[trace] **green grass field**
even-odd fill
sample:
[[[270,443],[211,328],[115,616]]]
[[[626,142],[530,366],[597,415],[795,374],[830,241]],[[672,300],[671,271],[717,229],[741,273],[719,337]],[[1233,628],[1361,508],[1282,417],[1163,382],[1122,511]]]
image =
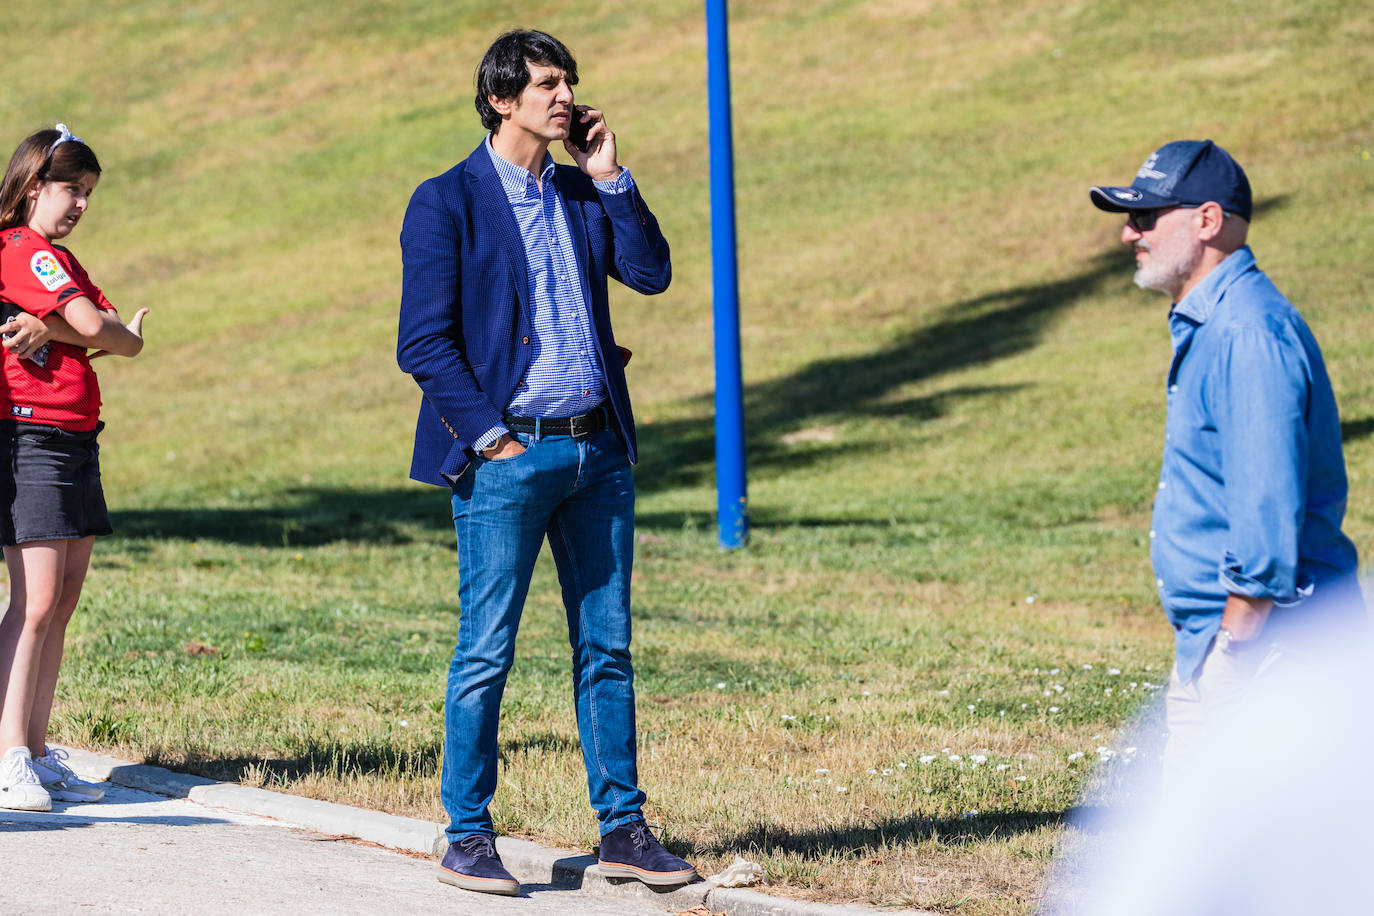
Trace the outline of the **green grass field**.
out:
[[[971,914],[1028,912],[1095,754],[1167,677],[1171,640],[1155,603],[1145,537],[1162,433],[1167,302],[1135,288],[1118,221],[1089,205],[1089,184],[1127,181],[1148,152],[1169,139],[1213,137],[1246,165],[1259,208],[1250,238],[1261,264],[1307,316],[1324,347],[1344,416],[1351,492],[1347,529],[1366,556],[1374,535],[1373,216],[1374,128],[1368,103],[1374,22],[1361,2],[1191,4],[954,2],[757,2],[734,9],[731,30],[752,546],[721,554],[714,531],[710,268],[704,23],[700,3],[535,5],[228,0],[79,2],[30,11],[7,27],[8,77],[0,114],[6,144],[61,119],[96,148],[106,173],[71,247],[118,307],[152,306],[143,356],[98,363],[106,396],[103,471],[118,534],[102,542],[71,635],[56,728],[63,741],[198,772],[437,820],[443,678],[457,627],[456,574],[446,493],[405,481],[417,389],[394,366],[400,219],[413,186],[465,156],[482,137],[471,103],[472,69],[492,37],[515,24],[545,28],[569,42],[582,66],[578,98],[604,107],[621,151],[674,246],[675,282],[661,298],[613,293],[618,339],[636,352],[629,372],[642,438],[635,639],[643,780],[669,845],[711,872],[741,853],[766,865],[776,893]],[[596,842],[573,724],[564,627],[552,563],[541,559],[504,708],[498,828],[519,836],[584,848]]]

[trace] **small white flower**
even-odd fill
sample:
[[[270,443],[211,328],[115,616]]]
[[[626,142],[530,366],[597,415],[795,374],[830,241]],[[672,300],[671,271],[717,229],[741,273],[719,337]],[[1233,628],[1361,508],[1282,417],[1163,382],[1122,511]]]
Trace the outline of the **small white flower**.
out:
[[[893,775],[894,772],[892,768],[884,768],[880,773],[885,776]]]
[[[908,767],[908,764],[905,762],[899,762],[897,766],[901,769],[904,769]]]
[[[1036,594],[1033,594],[1026,596],[1025,601],[1026,604],[1034,604],[1037,598]]]
[[[972,704],[968,704],[966,708],[970,711],[974,711],[976,708],[976,706]]]
[[[1094,665],[1090,664],[1086,664],[1086,663],[1082,665],[1083,670],[1092,670]]]
[[[1011,765],[1006,763],[1001,764],[997,765],[997,771],[1004,771],[1010,769]]]
[[[1085,756],[1084,752],[1078,751],[1080,752],[1075,752],[1068,755],[1068,760],[1076,760],[1084,757]]]
[[[870,696],[871,696],[871,692],[867,690],[861,691],[861,695],[865,697]]]
[[[719,682],[715,684],[715,689],[726,689],[726,682]]]
[[[1121,670],[1116,668],[1109,668],[1107,672],[1108,674],[1114,676],[1121,674]]]
[[[970,756],[970,760],[977,764],[982,764],[987,761],[987,757],[985,755],[977,754]]]
[[[878,771],[875,769],[870,768],[866,771],[870,775],[877,775]]]
[[[1047,710],[1051,713],[1056,713],[1060,711],[1060,708],[1056,706],[1052,706]]]
[[[922,764],[927,764],[933,761],[937,756],[928,754],[926,755],[921,755],[918,761]]]
[[[404,719],[398,720],[398,725],[401,727],[408,727],[408,721]]]
[[[1003,710],[999,710],[999,711],[998,715],[1002,717],[1006,716],[1006,711],[1004,708]]]
[[[957,762],[962,759],[960,755],[956,754],[952,754],[947,758],[951,762]]]
[[[1049,675],[1057,675],[1060,671],[1060,669],[1056,668],[1049,670]]]
[[[937,691],[937,695],[942,696],[946,696],[950,695],[950,690],[945,689],[943,690]]]
[[[1020,782],[1022,781],[1026,781],[1027,777],[1024,775],[1019,775],[1014,777],[1014,781]]]
[[[827,768],[817,768],[814,773],[821,774],[827,774],[831,771]]]
[[[795,721],[798,717],[794,715],[782,714],[780,718],[784,721]]]
[[[835,788],[837,793],[843,794],[847,792],[847,786],[839,786]]]

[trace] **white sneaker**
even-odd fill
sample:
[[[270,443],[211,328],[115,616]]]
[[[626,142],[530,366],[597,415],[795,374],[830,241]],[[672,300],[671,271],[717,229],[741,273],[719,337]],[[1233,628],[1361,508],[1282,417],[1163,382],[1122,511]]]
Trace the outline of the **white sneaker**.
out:
[[[0,808],[30,811],[50,811],[52,806],[52,798],[42,785],[34,768],[30,752],[27,747],[21,746],[9,749],[0,759]]]
[[[101,800],[106,793],[102,788],[78,778],[65,762],[69,755],[64,749],[45,746],[45,755],[33,760],[32,766],[43,788],[54,800],[73,802],[96,802]]]

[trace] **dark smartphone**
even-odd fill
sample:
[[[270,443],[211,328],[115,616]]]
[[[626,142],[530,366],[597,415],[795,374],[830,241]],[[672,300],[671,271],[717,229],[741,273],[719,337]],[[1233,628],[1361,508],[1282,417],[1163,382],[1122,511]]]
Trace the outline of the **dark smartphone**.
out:
[[[569,142],[580,151],[587,152],[589,143],[587,134],[591,126],[590,122],[581,121],[584,111],[574,106],[571,116],[569,138]]]
[[[18,306],[8,302],[0,302],[0,324],[4,324],[21,313],[22,311]],[[40,367],[46,367],[50,351],[50,344],[45,343],[27,358]],[[0,336],[6,339],[12,338],[17,331],[9,331]]]

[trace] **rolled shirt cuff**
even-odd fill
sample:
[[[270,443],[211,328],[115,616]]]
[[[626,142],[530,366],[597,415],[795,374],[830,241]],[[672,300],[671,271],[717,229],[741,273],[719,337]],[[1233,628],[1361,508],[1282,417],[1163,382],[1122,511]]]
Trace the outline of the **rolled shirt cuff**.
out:
[[[509,431],[504,425],[497,425],[489,430],[477,439],[472,445],[473,451],[480,452],[494,443]]]
[[[617,178],[607,181],[594,180],[594,185],[600,193],[612,195],[620,195],[634,188],[634,182],[627,167],[621,166],[621,172]]]

